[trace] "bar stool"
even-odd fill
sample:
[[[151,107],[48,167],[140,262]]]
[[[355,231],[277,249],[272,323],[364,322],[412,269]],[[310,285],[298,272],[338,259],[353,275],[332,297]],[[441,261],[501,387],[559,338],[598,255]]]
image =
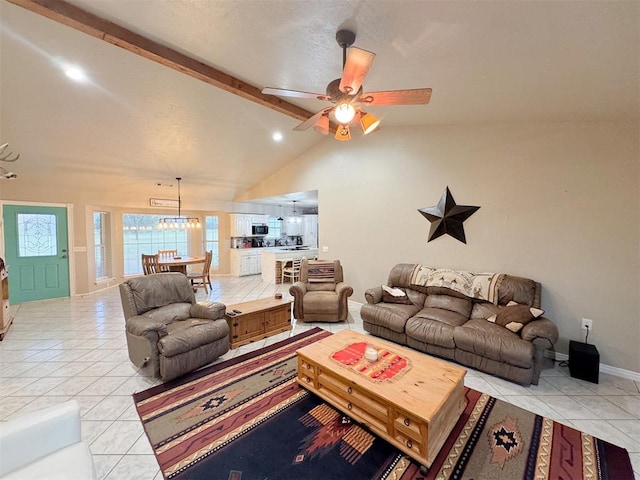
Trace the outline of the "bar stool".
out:
[[[285,283],[285,278],[291,279],[291,283],[295,283],[299,278],[301,265],[303,260],[303,257],[293,259],[291,267],[286,267],[282,268],[282,272],[281,283]]]

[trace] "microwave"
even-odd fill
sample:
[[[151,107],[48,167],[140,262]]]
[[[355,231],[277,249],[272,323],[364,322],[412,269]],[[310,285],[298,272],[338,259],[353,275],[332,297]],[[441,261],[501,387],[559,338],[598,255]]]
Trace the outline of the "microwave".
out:
[[[252,234],[255,235],[267,235],[268,233],[268,226],[266,225],[252,225]]]

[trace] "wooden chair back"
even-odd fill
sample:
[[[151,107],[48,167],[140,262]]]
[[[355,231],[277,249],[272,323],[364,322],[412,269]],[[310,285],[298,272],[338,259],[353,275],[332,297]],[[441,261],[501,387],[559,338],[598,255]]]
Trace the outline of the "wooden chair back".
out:
[[[206,293],[208,294],[208,290],[207,286],[211,287],[210,273],[210,269],[212,261],[212,251],[206,251],[205,254],[205,260],[203,265],[203,269],[201,273],[191,272],[187,274],[187,276],[191,282],[191,283],[194,288],[194,290],[201,287],[204,288]]]
[[[144,275],[147,275],[155,273],[161,273],[160,267],[158,262],[159,258],[159,254],[153,254],[149,255],[145,254],[142,254],[141,259],[142,263],[142,267]]]
[[[203,276],[209,277],[212,260],[212,251],[209,251],[205,252],[205,261],[203,267]]]
[[[170,250],[158,250],[158,255],[160,259],[171,259],[178,255],[178,251],[177,249],[174,249]],[[160,270],[158,271],[165,272],[170,272],[171,270],[169,266],[160,266]]]

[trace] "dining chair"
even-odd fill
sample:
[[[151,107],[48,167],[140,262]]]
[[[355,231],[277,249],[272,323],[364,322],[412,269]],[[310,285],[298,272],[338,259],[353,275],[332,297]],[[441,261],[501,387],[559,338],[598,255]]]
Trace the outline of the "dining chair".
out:
[[[205,254],[205,259],[202,272],[190,272],[186,274],[191,283],[194,288],[204,288],[206,293],[209,293],[207,286],[211,287],[210,273],[210,269],[212,261],[212,251],[206,251]]]
[[[149,275],[155,273],[162,273],[158,262],[159,258],[159,254],[152,254],[148,255],[143,253],[141,259],[142,263],[142,267],[144,275]]]
[[[281,283],[285,283],[285,278],[290,279],[292,283],[296,282],[299,278],[301,265],[303,260],[306,257],[302,257],[298,258],[294,258],[290,267],[288,266],[283,268],[282,271]]]
[[[158,254],[160,259],[170,259],[178,255],[178,251],[177,249],[174,249],[170,250],[158,250]],[[161,272],[167,272],[171,271],[170,267],[168,266],[161,266],[160,269]]]

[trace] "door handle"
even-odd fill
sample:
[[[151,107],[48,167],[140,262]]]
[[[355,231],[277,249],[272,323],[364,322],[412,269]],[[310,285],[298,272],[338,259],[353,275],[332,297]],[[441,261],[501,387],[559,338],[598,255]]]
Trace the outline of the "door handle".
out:
[[[63,259],[68,257],[66,256],[68,255],[62,255],[61,258],[63,258]]]

